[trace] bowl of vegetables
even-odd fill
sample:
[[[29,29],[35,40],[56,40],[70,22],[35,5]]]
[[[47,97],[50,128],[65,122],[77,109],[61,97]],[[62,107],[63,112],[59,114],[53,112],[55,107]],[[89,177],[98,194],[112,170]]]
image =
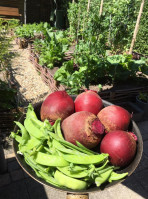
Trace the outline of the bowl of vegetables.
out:
[[[16,123],[14,131],[10,133],[13,140],[13,146],[17,161],[28,175],[40,183],[62,191],[74,193],[87,193],[97,191],[101,191],[123,181],[132,174],[139,164],[143,150],[143,143],[141,134],[136,124],[132,119],[128,111],[107,101],[101,99],[99,95],[93,91],[87,91],[77,96],[70,96],[64,91],[56,91],[48,96],[44,101],[33,106],[29,103],[27,111]]]

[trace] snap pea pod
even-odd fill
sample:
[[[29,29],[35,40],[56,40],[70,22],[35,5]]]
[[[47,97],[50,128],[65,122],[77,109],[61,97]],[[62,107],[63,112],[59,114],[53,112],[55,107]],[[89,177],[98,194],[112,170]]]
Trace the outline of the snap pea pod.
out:
[[[35,161],[38,163],[42,165],[53,166],[57,167],[58,166],[68,166],[69,164],[64,158],[57,155],[51,155],[40,152],[37,152],[37,154],[35,158]]]
[[[15,121],[16,125],[20,128],[22,136],[22,140],[23,140],[22,144],[24,144],[28,141],[30,137],[25,127],[19,122]]]
[[[27,110],[26,117],[33,118],[37,119],[37,117],[34,111],[34,109],[32,105],[33,104],[29,104]]]
[[[10,137],[15,139],[18,143],[20,143],[24,142],[21,136],[17,135],[17,133],[11,132],[11,133]]]
[[[99,164],[107,158],[108,158],[108,154],[101,154],[97,155],[78,155],[80,156],[76,155],[63,155],[63,157],[66,161],[71,162],[77,164],[85,164],[83,165],[88,164]]]
[[[91,155],[93,154],[89,152],[71,143],[61,139],[55,134],[50,132],[48,132],[51,137],[58,141],[63,145],[68,148],[73,149],[71,150],[76,150],[89,155]]]
[[[39,146],[41,143],[42,145],[42,141],[34,137],[33,137],[29,140],[28,141],[25,145],[24,145],[20,147],[20,151],[23,153],[24,152],[26,152],[34,148],[35,147]]]
[[[39,173],[45,181],[46,181],[51,184],[55,186],[60,187],[62,188],[63,186],[58,183],[56,179],[51,176],[50,174],[45,173],[41,171],[39,171]]]
[[[108,180],[111,184],[112,181],[120,180],[124,178],[128,175],[128,172],[122,173],[120,174],[113,171],[110,176]]]
[[[106,182],[109,178],[113,170],[114,169],[109,169],[111,170],[108,170],[105,172],[101,174],[97,177],[95,179],[95,183],[98,188],[101,184],[102,184]]]
[[[54,124],[54,126],[53,124],[54,130],[56,135],[60,137],[58,138],[62,138],[60,139],[64,140],[64,138],[61,131],[61,119],[57,119]]]
[[[69,149],[65,147],[56,140],[54,138],[52,142],[53,146],[54,147],[59,151],[69,154],[76,154],[74,155],[78,154],[76,155],[81,154],[83,154],[81,152],[74,150]]]
[[[66,175],[70,177],[77,178],[82,178],[87,176],[88,174],[87,170],[80,171],[74,172],[73,172],[69,170],[69,166],[65,167],[57,167],[59,171],[60,171]]]
[[[94,154],[98,154],[98,153],[91,150],[90,150],[80,143],[81,142],[76,141],[77,146],[85,150],[85,151],[89,151],[87,152]]]
[[[31,119],[32,118],[26,118],[24,122],[24,125],[27,131],[29,132],[30,136],[32,136],[39,139],[46,139],[47,137],[47,136],[44,132],[44,131],[40,129],[35,125],[34,124]]]
[[[102,166],[98,167],[94,170],[99,171],[103,169],[104,169],[109,162],[108,158]]]
[[[84,190],[86,189],[88,185],[87,182],[80,180],[67,176],[59,171],[57,169],[54,175],[54,177],[60,185],[74,190]]]
[[[47,167],[37,164],[33,157],[28,155],[26,152],[24,155],[25,159],[31,167],[36,169],[40,171],[47,172],[45,173],[49,172],[50,168],[48,167]]]

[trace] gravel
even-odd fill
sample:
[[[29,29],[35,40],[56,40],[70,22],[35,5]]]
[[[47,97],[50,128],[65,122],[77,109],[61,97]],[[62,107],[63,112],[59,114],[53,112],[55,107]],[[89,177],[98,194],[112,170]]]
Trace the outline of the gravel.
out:
[[[20,49],[19,47],[14,40],[12,43],[12,48],[11,46],[10,50],[14,55],[14,57],[11,62],[10,77],[10,78],[14,85],[17,90],[17,105],[20,106],[27,106],[29,102],[30,103],[34,104],[41,101],[50,93],[51,93],[50,89],[42,80],[38,73],[35,69],[33,65],[29,60],[29,50],[27,49]]]

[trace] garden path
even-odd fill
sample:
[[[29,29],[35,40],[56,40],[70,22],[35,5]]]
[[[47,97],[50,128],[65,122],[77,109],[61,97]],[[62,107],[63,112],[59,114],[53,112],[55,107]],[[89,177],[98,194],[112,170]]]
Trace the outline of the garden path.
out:
[[[29,60],[29,50],[27,49],[21,49],[20,50],[19,45],[16,44],[15,40],[13,40],[12,43],[10,50],[14,55],[14,57],[11,62],[10,77],[10,78],[17,90],[17,96],[18,106],[27,106],[29,102],[30,103],[34,104],[40,101],[42,101],[45,96],[50,93],[50,90],[48,86],[44,83],[39,75],[35,69],[33,65]]]

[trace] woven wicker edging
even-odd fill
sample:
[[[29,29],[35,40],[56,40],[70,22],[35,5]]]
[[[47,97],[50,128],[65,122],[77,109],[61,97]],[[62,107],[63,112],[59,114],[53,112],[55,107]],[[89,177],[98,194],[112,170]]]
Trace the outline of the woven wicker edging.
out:
[[[52,92],[60,90],[65,90],[65,87],[61,85],[60,85],[55,81],[53,76],[50,71],[46,66],[42,66],[38,63],[38,59],[36,55],[34,53],[30,53],[30,57],[29,58],[31,62],[34,66],[37,72],[40,74],[43,81],[50,89],[51,91]]]

